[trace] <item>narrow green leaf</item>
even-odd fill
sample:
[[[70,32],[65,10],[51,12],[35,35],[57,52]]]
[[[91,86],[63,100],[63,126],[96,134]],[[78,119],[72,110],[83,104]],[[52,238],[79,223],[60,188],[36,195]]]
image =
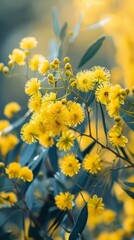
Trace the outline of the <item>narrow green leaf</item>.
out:
[[[129,190],[127,190],[123,188],[123,189],[127,194],[129,196],[133,199],[134,199],[134,192],[133,192]]]
[[[105,36],[101,36],[98,40],[93,43],[87,50],[81,59],[79,64],[78,67],[79,68],[81,67],[88,61],[93,57],[94,57],[94,56],[98,51],[102,45],[103,41],[105,40]]]
[[[21,165],[21,166],[25,166],[31,159],[36,149],[37,145],[36,143],[32,143],[31,145],[27,144],[25,145],[23,149],[20,157],[20,161],[19,161]]]
[[[134,187],[134,182],[124,182],[125,185],[129,187]]]
[[[78,21],[73,30],[73,35],[70,37],[69,42],[72,43],[73,43],[76,38],[78,37],[82,22],[83,18],[83,16],[84,15],[80,14]]]
[[[66,35],[67,27],[68,26],[66,22],[65,22],[62,28],[61,27],[60,36],[60,40],[63,42]]]
[[[58,171],[58,157],[57,152],[57,148],[55,145],[53,146],[50,148],[49,147],[48,154],[50,163],[55,173],[56,172]]]
[[[97,143],[94,141],[82,152],[84,158],[86,154],[90,153],[90,152],[95,145]]]
[[[69,240],[73,240],[76,239],[80,237],[86,225],[88,214],[87,204],[85,204],[85,205],[82,209],[78,217],[75,225],[69,237]]]
[[[53,30],[56,36],[59,37],[60,35],[60,28],[61,30],[59,21],[58,16],[58,11],[56,7],[53,7],[51,12],[52,16]]]
[[[102,119],[103,127],[106,139],[107,142],[107,128],[104,114],[103,108],[101,104],[100,103],[100,107]]]

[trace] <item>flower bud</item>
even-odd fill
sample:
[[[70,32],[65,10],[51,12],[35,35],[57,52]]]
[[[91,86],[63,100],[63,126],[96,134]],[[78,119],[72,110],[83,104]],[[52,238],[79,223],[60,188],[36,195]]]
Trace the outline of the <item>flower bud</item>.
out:
[[[0,63],[0,71],[2,71],[4,66],[4,64],[2,63]]]
[[[53,62],[55,65],[60,64],[60,62],[58,58],[55,58],[53,61]]]
[[[4,74],[8,74],[9,72],[9,68],[6,66],[4,66],[2,70]]]
[[[72,67],[70,63],[66,63],[65,65],[65,69],[68,70],[72,69]]]
[[[0,162],[0,169],[1,169],[5,168],[5,164],[2,162]]]
[[[70,62],[70,58],[68,57],[66,57],[62,60],[66,63],[69,63]]]

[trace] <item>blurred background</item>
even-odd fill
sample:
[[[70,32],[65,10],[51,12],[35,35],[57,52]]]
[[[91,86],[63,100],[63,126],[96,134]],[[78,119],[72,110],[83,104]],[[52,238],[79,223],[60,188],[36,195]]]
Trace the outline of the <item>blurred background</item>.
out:
[[[91,67],[94,65],[99,65],[104,66],[110,69],[112,74],[112,82],[115,83],[121,82],[121,85],[131,88],[134,84],[134,36],[132,23],[134,18],[134,1],[132,0],[127,1],[121,0],[72,0],[68,1],[60,0],[12,0],[0,0],[0,31],[1,35],[0,40],[0,62],[4,62],[6,64],[8,61],[8,56],[12,51],[12,49],[19,47],[19,42],[23,37],[32,36],[36,37],[38,41],[37,49],[33,51],[49,58],[52,53],[52,45],[58,46],[59,43],[54,34],[52,25],[52,18],[51,14],[52,8],[56,7],[58,14],[59,21],[61,26],[66,22],[68,22],[67,35],[64,41],[64,47],[63,56],[68,55],[71,59],[73,65],[76,70],[80,59],[92,42],[102,35],[106,35],[107,37],[102,47],[94,58],[83,67],[86,69]],[[4,105],[11,101],[16,101],[23,106],[25,112],[26,110],[27,96],[25,96],[24,89],[25,79],[17,76],[9,79],[0,74],[0,89],[1,103],[0,114],[2,118]],[[77,36],[71,41],[70,41],[74,28],[79,25],[79,30]]]

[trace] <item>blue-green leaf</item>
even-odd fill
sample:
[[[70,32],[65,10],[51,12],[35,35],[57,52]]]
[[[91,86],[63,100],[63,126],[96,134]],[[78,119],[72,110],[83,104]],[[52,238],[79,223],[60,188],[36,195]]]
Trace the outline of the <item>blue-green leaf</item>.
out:
[[[75,225],[69,237],[69,240],[73,240],[79,238],[81,235],[86,225],[87,220],[88,216],[88,212],[87,205],[86,203],[85,205],[82,209],[78,217]]]
[[[53,7],[52,10],[51,15],[52,13],[52,17],[53,29],[55,34],[58,38],[60,35],[60,29],[61,29],[58,17],[58,11],[56,7]]]
[[[54,144],[51,148],[49,148],[48,154],[50,163],[55,173],[56,172],[58,171],[58,161],[57,148]]]
[[[123,119],[130,129],[134,131],[134,106],[129,103],[125,102],[125,103],[122,108],[120,112],[121,115]],[[131,99],[130,100],[131,102]]]
[[[103,41],[105,40],[105,36],[101,36],[98,40],[93,43],[87,50],[81,59],[79,64],[78,67],[79,68],[80,68],[96,54],[102,45]]]
[[[65,22],[63,26],[60,31],[60,40],[63,42],[66,35],[67,27],[68,26],[66,22]]]
[[[31,159],[36,149],[37,145],[36,143],[33,143],[29,145],[27,144],[25,145],[23,149],[20,157],[20,161],[19,161],[21,165],[21,166],[25,166]]]
[[[75,26],[73,31],[73,35],[70,37],[69,41],[70,43],[74,42],[74,40],[78,37],[81,25],[83,19],[83,15],[81,14],[76,25]]]
[[[125,185],[129,187],[134,187],[134,182],[124,182]]]
[[[95,145],[97,143],[94,141],[82,152],[84,158],[86,154],[90,153],[90,152]]]
[[[123,189],[127,194],[129,196],[133,199],[134,199],[134,192],[131,191],[123,188]]]
[[[105,135],[106,141],[107,139],[107,128],[105,118],[104,111],[102,105],[100,104],[101,115],[102,119],[103,127]]]

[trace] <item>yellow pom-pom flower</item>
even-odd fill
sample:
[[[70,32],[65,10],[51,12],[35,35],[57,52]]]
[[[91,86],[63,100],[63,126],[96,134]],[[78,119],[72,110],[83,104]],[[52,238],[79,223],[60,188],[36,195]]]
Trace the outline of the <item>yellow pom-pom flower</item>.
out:
[[[59,165],[61,172],[67,176],[72,177],[78,173],[80,169],[81,164],[80,164],[78,160],[76,159],[74,154],[67,154],[69,155],[65,155],[61,160],[60,158]]]
[[[91,69],[93,76],[93,78],[94,82],[99,83],[109,82],[111,76],[109,70],[104,67],[99,66],[95,66],[92,68]]]
[[[33,96],[29,99],[28,106],[31,112],[35,111],[33,112],[39,112],[41,108],[41,106],[42,100],[41,95],[39,91],[38,94],[31,95]]]
[[[82,107],[79,103],[74,102],[70,102],[72,103],[69,103],[68,107],[69,111],[69,121],[68,125],[75,127],[79,124],[81,124],[84,120],[85,116],[84,111]]]
[[[37,41],[35,37],[26,37],[22,39],[20,43],[20,48],[23,49],[31,49],[36,47],[38,42]]]
[[[10,135],[0,137],[0,150],[2,155],[4,156],[8,155],[6,154],[13,149],[14,149],[14,147],[18,144],[19,140],[15,135],[11,134],[8,134]]]
[[[117,99],[110,101],[106,106],[106,108],[110,117],[115,117],[119,116],[120,104],[118,98]]]
[[[89,214],[97,215],[101,215],[104,210],[104,205],[102,201],[102,198],[98,198],[98,196],[97,195],[93,195],[92,199],[91,197],[90,200],[88,202],[88,206]]]
[[[39,136],[39,141],[42,146],[47,147],[52,147],[54,143],[53,136],[49,133],[45,133]]]
[[[32,79],[28,80],[25,86],[25,93],[29,95],[37,94],[40,88],[41,82],[36,78],[30,78]]]
[[[105,209],[107,210],[104,210],[102,217],[102,221],[107,224],[108,224],[112,223],[115,219],[116,215],[116,212],[110,209]]]
[[[17,102],[11,102],[7,104],[4,109],[4,115],[8,118],[14,117],[13,116],[16,112],[20,111],[21,107]]]
[[[109,101],[109,99],[110,85],[108,84],[102,84],[98,86],[95,92],[96,100],[101,103],[106,105]]]
[[[33,174],[32,170],[27,167],[22,167],[20,170],[20,178],[24,180],[25,181],[31,182],[33,179]]]
[[[70,131],[64,131],[66,132],[62,132],[62,135],[58,141],[58,143],[56,144],[59,149],[59,150],[63,150],[66,151],[70,150],[70,149],[74,144],[74,138],[75,140],[74,134]]]
[[[128,139],[124,136],[122,134],[122,127],[117,125],[114,125],[112,129],[110,129],[108,133],[109,139],[112,145],[115,146],[125,147],[125,146],[128,141]]]
[[[0,131],[4,130],[6,128],[10,125],[10,122],[7,120],[2,119],[1,121],[0,119]]]
[[[46,73],[49,69],[50,68],[50,64],[48,60],[43,60],[45,61],[41,61],[41,63],[39,65],[38,69],[39,73],[43,75],[46,74]]]
[[[84,92],[88,92],[89,90],[93,90],[93,89],[95,85],[95,83],[92,76],[93,76],[92,72],[87,70],[88,71],[82,71],[77,73],[76,78],[76,88],[81,91]]]
[[[25,65],[25,61],[24,61],[26,57],[25,53],[23,53],[25,52],[21,50],[16,48],[16,50],[15,48],[10,56],[9,54],[9,59],[14,62],[18,64],[19,65]]]
[[[55,197],[55,203],[58,208],[64,211],[69,210],[71,210],[73,207],[73,203],[74,195],[70,194],[69,192],[65,192],[65,193],[60,192],[60,194],[56,196]]]
[[[8,176],[10,179],[15,178],[20,178],[20,174],[21,166],[20,164],[16,162],[11,162],[13,163],[10,163],[6,169],[6,172]]]
[[[100,158],[98,154],[87,154],[84,159],[82,165],[83,169],[87,171],[92,174],[96,174],[97,173],[101,170],[102,166],[102,163]]]
[[[38,69],[40,62],[44,60],[44,59],[43,55],[38,54],[34,54],[31,58],[29,62],[29,68],[33,71],[39,70]]]
[[[10,207],[13,205],[15,205],[13,204],[17,202],[17,198],[15,194],[12,192],[0,192],[0,207],[1,209],[1,205],[6,204]]]
[[[37,141],[36,138],[38,134],[37,131],[36,126],[32,123],[27,123],[23,125],[21,129],[21,136],[22,140],[29,144],[33,143],[31,142],[35,142]]]

